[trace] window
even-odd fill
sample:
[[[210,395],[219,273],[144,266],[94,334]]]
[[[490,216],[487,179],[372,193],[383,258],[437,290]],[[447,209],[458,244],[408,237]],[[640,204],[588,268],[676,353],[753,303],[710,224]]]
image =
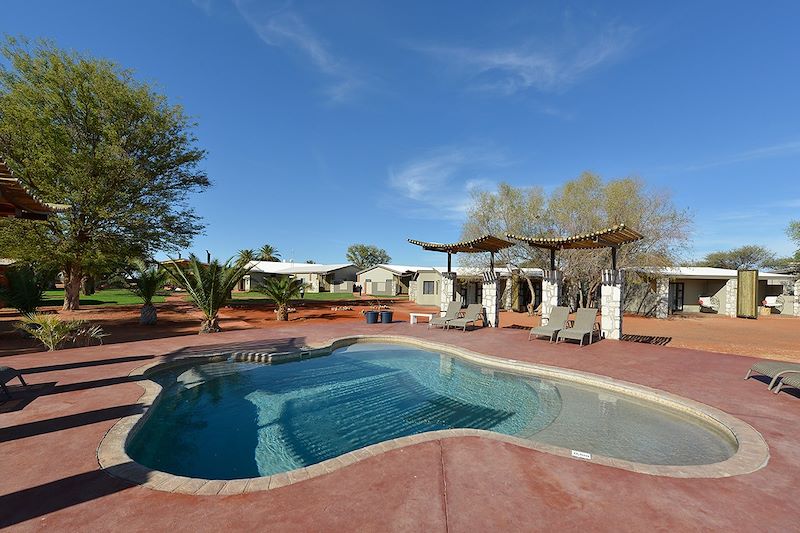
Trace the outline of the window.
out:
[[[433,281],[424,281],[423,284],[423,294],[435,294],[435,282]]]

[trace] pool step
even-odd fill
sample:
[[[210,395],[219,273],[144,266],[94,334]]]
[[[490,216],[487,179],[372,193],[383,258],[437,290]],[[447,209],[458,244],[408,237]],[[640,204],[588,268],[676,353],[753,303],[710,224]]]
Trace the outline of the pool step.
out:
[[[231,355],[232,360],[236,362],[276,363],[283,362],[293,361],[326,355],[330,351],[323,349],[318,349],[314,350],[306,350],[295,352],[277,352],[273,353],[255,352],[233,352]]]

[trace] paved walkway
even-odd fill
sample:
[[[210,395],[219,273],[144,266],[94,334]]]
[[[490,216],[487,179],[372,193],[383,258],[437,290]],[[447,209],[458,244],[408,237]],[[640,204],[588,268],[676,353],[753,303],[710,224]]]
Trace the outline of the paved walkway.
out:
[[[554,528],[627,531],[650,529],[703,530],[727,528],[734,531],[795,529],[797,489],[800,476],[800,399],[790,394],[773,395],[757,380],[741,381],[752,360],[746,357],[606,340],[582,349],[572,345],[551,345],[544,341],[527,341],[526,331],[508,329],[467,332],[428,330],[426,326],[333,323],[281,326],[203,336],[188,336],[88,348],[0,357],[0,363],[22,369],[34,393],[0,405],[0,526],[29,531],[46,527],[63,530],[184,530],[255,529],[277,531],[480,531],[550,529]],[[583,370],[647,385],[705,402],[745,420],[763,434],[771,449],[769,466],[753,474],[721,479],[676,479],[649,476],[560,457],[486,439],[472,437],[429,442],[395,450],[314,479],[267,492],[230,496],[191,496],[154,491],[116,480],[98,469],[95,449],[105,433],[121,416],[140,411],[141,387],[126,376],[132,369],[154,361],[205,350],[272,346],[281,349],[362,333],[386,333],[417,336],[460,345],[479,352]]]

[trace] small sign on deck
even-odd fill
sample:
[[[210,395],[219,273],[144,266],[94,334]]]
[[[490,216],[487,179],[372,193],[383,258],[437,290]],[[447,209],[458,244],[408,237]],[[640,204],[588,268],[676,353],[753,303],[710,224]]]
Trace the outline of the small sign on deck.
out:
[[[571,450],[571,456],[575,458],[582,459],[591,460],[592,456],[591,453],[579,451],[577,450]]]

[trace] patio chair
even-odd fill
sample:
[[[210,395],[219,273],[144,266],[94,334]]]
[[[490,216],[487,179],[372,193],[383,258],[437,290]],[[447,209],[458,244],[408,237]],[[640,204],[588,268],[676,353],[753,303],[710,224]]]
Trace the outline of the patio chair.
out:
[[[537,327],[530,329],[528,340],[532,337],[541,336],[545,336],[549,337],[549,343],[556,339],[555,338],[560,330],[563,329],[565,324],[569,318],[569,308],[561,306],[552,307],[547,325]]]
[[[12,367],[4,366],[0,366],[0,387],[7,397],[10,399],[11,395],[6,386],[9,381],[15,378],[18,378],[21,384],[26,387],[28,386],[24,380],[20,372]]]
[[[701,296],[698,301],[700,308],[700,312],[707,313],[718,313],[720,308],[719,299],[715,296]]]
[[[598,310],[593,308],[583,308],[578,310],[572,327],[567,327],[560,330],[556,338],[556,344],[560,340],[566,339],[579,340],[582,347],[584,339],[588,334],[590,345],[596,331],[599,335],[599,326],[596,321]]]
[[[452,301],[448,303],[447,310],[443,316],[435,317],[431,318],[428,325],[429,329],[434,326],[439,326],[444,327],[448,321],[457,318],[459,313],[461,309],[461,304],[457,301]]]
[[[800,375],[800,364],[780,361],[768,360],[761,360],[752,365],[744,378],[746,380],[755,374],[762,375],[771,378],[768,389],[772,389],[779,381],[781,381],[791,374],[796,374]]]
[[[779,393],[783,387],[792,387],[796,389],[800,390],[800,372],[793,372],[793,373],[785,375],[777,386],[774,391],[775,395]]]
[[[453,319],[446,322],[445,328],[448,329],[451,327],[461,327],[465,332],[468,324],[472,324],[473,327],[479,321],[483,322],[483,304],[470,304],[464,312],[462,317]]]

